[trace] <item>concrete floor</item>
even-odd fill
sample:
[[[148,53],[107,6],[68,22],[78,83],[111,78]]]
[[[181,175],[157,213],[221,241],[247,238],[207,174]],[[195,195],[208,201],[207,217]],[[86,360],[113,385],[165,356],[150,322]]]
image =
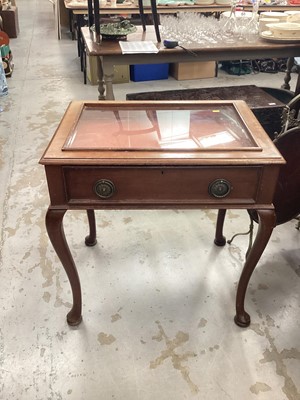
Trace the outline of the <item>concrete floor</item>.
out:
[[[97,87],[83,84],[75,44],[64,31],[61,42],[56,37],[52,5],[46,0],[18,0],[21,33],[18,38],[10,41],[15,63],[14,76],[8,80],[9,96],[0,99],[1,154],[0,175],[1,268],[0,273],[1,318],[0,329],[0,399],[103,400],[170,400],[197,399],[206,400],[227,399],[300,400],[300,300],[300,235],[293,221],[275,229],[270,242],[252,277],[245,305],[252,318],[252,325],[246,329],[238,328],[233,321],[236,284],[243,264],[248,239],[240,237],[230,246],[219,248],[213,245],[216,211],[123,211],[97,212],[99,244],[92,249],[84,246],[87,224],[84,212],[70,212],[65,219],[66,234],[82,280],[83,296],[83,322],[78,328],[70,328],[64,318],[70,307],[71,295],[66,275],[49,242],[44,225],[44,217],[49,201],[43,167],[38,162],[69,102],[74,99],[97,99]],[[117,99],[124,99],[127,92],[172,88],[256,83],[260,85],[279,87],[284,74],[262,74],[240,77],[221,74],[217,79],[180,82],[173,80],[115,85]],[[248,228],[246,212],[231,211],[226,222],[226,236]]]

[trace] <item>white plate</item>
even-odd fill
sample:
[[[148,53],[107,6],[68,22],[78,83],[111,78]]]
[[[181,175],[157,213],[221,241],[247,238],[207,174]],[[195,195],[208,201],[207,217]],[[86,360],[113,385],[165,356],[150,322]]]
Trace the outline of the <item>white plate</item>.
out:
[[[282,38],[288,38],[288,39],[292,38],[300,40],[300,24],[298,23],[286,22],[283,22],[279,23],[274,23],[266,24],[267,30],[271,31],[275,37]]]
[[[286,20],[288,16],[286,13],[282,12],[261,12],[260,15],[263,18],[276,18],[281,20]]]
[[[215,0],[196,0],[195,3],[195,4],[202,5],[207,5],[205,6],[209,5],[214,4]]]
[[[214,0],[196,0],[195,3],[195,4],[200,5],[209,5],[214,4]]]
[[[294,10],[292,11],[286,11],[284,12],[285,14],[294,16],[295,15],[299,15],[300,13],[300,11]]]
[[[285,38],[276,37],[273,35],[271,31],[264,31],[260,33],[260,37],[263,39],[273,42],[283,43],[300,42],[300,39],[298,38],[291,38],[283,37]]]

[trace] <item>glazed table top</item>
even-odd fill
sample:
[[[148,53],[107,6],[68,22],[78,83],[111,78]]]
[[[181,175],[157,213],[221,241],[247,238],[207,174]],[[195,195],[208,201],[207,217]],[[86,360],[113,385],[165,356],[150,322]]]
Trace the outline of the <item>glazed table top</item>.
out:
[[[238,165],[264,164],[268,165],[282,163],[282,158],[244,101],[222,100],[224,101],[155,101],[151,102],[143,101],[121,101],[117,102],[103,101],[75,101],[71,103],[58,129],[46,151],[42,160],[43,164],[48,165],[89,164],[93,165],[122,164],[146,164],[156,164],[169,163],[211,165]]]

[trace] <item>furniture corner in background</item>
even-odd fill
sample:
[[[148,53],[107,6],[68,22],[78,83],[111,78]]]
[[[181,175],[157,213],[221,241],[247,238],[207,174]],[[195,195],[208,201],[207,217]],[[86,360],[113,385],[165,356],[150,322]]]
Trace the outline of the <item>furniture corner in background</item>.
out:
[[[5,6],[0,11],[0,15],[2,19],[3,28],[3,32],[4,30],[10,38],[17,38],[19,31],[18,10],[16,6],[12,6],[8,8],[9,7]]]

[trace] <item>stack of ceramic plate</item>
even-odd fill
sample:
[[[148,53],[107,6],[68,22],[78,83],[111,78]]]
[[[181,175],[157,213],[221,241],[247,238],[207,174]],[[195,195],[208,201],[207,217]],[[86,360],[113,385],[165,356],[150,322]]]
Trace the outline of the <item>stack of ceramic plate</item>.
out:
[[[261,12],[260,14],[260,18],[274,18],[278,19],[282,22],[286,21],[288,16],[285,12],[274,12],[270,11],[272,12]]]
[[[195,4],[200,5],[209,5],[214,4],[214,0],[195,0]]]
[[[268,30],[261,33],[261,37],[268,40],[279,41],[300,41],[300,23],[286,22],[280,22],[276,23],[271,23],[266,25],[266,26]]]
[[[215,3],[219,5],[231,5],[231,0],[216,0]]]
[[[280,22],[280,20],[276,18],[264,18],[260,17],[259,20],[259,27],[258,25],[259,31],[260,33],[268,30],[267,25],[271,23],[276,23]]]
[[[300,23],[300,11],[296,11],[297,10],[293,11],[287,11],[284,13],[288,15],[287,20],[289,22],[295,22]]]

